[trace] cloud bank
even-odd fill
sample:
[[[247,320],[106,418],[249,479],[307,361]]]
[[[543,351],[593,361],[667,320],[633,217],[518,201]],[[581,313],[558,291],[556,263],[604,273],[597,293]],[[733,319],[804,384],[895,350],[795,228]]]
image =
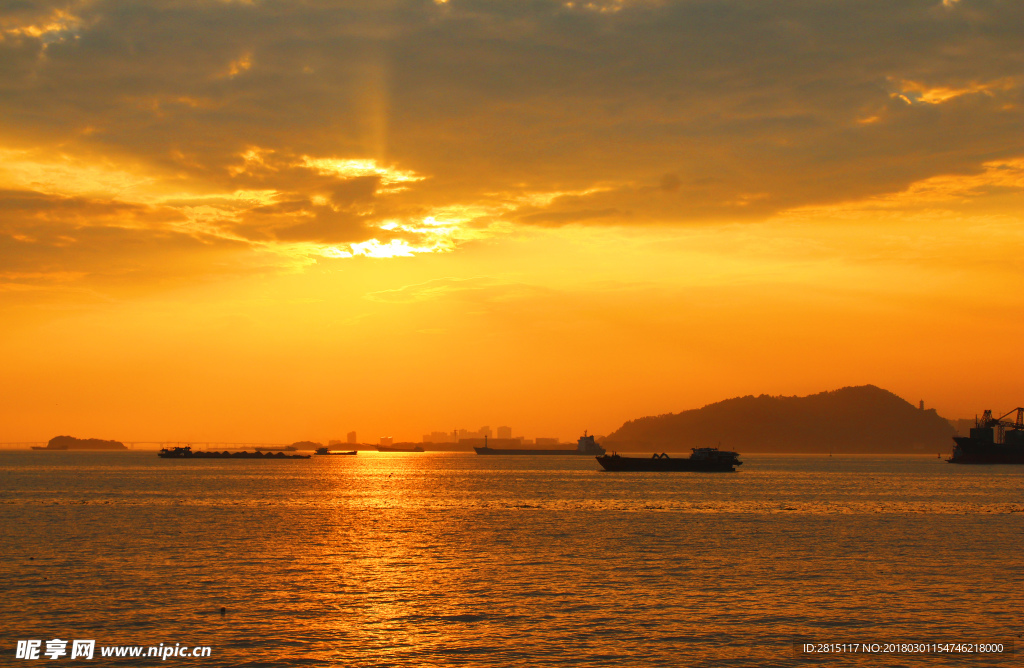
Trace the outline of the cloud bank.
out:
[[[782,212],[887,196],[939,176],[977,177],[1024,154],[1020,121],[1024,100],[1024,4],[991,0],[886,2],[718,0],[573,2],[529,1],[175,2],[152,4],[94,0],[74,2],[22,2],[0,9],[0,266],[8,285],[35,281],[41,275],[116,276],[153,266],[224,267],[224,257],[242,254],[292,267],[320,259],[442,252],[513,226],[693,224],[764,219]]]

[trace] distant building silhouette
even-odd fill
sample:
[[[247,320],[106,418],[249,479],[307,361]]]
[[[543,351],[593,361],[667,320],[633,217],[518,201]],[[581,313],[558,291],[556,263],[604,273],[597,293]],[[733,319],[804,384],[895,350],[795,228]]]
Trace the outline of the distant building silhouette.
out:
[[[499,439],[512,439],[512,428],[507,426],[498,426],[496,437]]]
[[[477,447],[482,447],[486,445],[493,448],[515,448],[523,446],[523,438],[517,438],[502,439],[496,438],[492,439],[476,438],[465,438],[458,441],[459,446],[468,447],[468,446]]]
[[[456,443],[458,440],[458,436],[457,431],[450,432],[435,431],[428,434],[424,434],[421,440],[425,443]]]
[[[379,445],[388,446],[393,445],[393,437],[388,436],[386,437],[381,436],[379,440]]]
[[[478,439],[482,442],[484,438],[491,438],[493,434],[489,426],[484,426],[476,431],[471,431],[464,429],[458,429],[451,432],[451,433],[436,431],[423,435],[421,440],[425,443],[460,443],[464,440],[469,439]],[[502,428],[509,429],[510,435],[510,428]]]
[[[470,438],[489,438],[493,436],[492,431],[489,426],[484,426],[475,432],[471,432],[465,429],[458,429],[458,439],[460,440]]]
[[[558,445],[560,441],[557,437],[537,437],[535,440],[535,445],[540,446]]]
[[[357,435],[355,431],[352,431],[347,434],[347,444],[357,444]]]

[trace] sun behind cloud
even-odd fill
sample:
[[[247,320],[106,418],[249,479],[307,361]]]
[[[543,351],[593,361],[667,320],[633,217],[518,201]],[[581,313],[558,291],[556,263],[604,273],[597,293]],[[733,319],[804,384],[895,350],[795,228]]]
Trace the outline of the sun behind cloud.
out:
[[[475,420],[490,402],[552,429],[574,411],[597,423],[743,392],[808,392],[866,382],[927,395],[964,414],[980,398],[1016,391],[1015,343],[1024,206],[1021,47],[1024,4],[1005,2],[830,3],[827,10],[794,0],[774,2],[656,0],[290,3],[204,1],[163,4],[86,0],[13,4],[0,10],[0,301],[20,393],[44,392],[44,367],[61,377],[111,373],[106,392],[153,421],[163,419],[136,399],[162,406],[166,387],[187,398],[196,424],[229,432],[225,414],[256,425],[274,399],[326,424],[341,404],[377,420],[449,419],[456,405]],[[951,370],[977,367],[978,356],[1011,361],[955,382]],[[11,423],[25,425],[30,400],[7,396]],[[487,377],[493,390],[468,397],[459,379]],[[75,420],[117,413],[91,403]],[[595,378],[571,397],[564,390],[578,378]]]

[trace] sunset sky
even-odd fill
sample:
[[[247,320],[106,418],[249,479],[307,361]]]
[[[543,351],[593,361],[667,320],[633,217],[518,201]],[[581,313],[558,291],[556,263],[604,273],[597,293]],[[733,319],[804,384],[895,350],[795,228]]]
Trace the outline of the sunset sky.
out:
[[[630,418],[682,410],[744,394],[804,394],[871,382],[954,419],[1024,404],[1024,3],[1015,0],[593,0],[170,1],[161,3],[24,0],[0,8],[0,441],[37,441],[61,434],[124,440],[323,441],[356,429],[361,440],[418,440],[427,431],[507,425],[526,437],[608,433]]]

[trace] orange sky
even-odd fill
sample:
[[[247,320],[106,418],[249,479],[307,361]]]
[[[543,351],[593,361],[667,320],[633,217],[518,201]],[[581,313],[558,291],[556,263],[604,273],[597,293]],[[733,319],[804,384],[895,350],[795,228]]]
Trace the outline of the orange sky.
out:
[[[355,429],[366,442],[383,435],[414,441],[427,431],[510,424],[517,435],[574,438],[585,429],[606,434],[630,418],[691,408],[742,394],[803,394],[870,382],[956,418],[1024,402],[1020,334],[1024,320],[1024,79],[1019,72],[1024,5],[970,0],[900,3],[836,2],[827,13],[800,2],[610,0],[588,3],[355,1],[337,7],[303,2],[182,2],[162,8],[99,0],[25,3],[0,11],[0,337],[4,358],[0,405],[0,441],[45,440],[59,433],[126,440],[327,440]]]

